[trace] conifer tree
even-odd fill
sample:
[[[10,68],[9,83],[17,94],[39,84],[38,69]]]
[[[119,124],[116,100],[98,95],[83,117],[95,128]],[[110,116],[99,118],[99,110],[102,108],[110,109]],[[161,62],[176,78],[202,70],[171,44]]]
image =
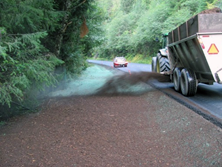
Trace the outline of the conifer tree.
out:
[[[66,71],[73,73],[78,73],[82,71],[82,70],[86,68],[85,57],[88,51],[94,47],[95,42],[93,38],[94,33],[99,35],[100,29],[97,33],[95,30],[96,28],[98,31],[98,22],[101,22],[101,16],[99,12],[97,12],[101,10],[95,5],[94,0],[55,0],[56,5],[56,11],[60,11],[63,15],[55,31],[49,31],[49,41],[48,46],[53,53],[59,58],[63,60],[65,64]],[[90,35],[87,34],[92,34]]]
[[[56,22],[58,14],[53,11],[53,0],[39,1],[35,0],[31,1],[2,0],[0,3],[0,74],[0,103],[10,105],[12,101],[22,101],[25,97],[26,93],[34,83],[39,89],[43,83],[47,85],[55,83],[56,79],[53,75],[54,69],[55,67],[63,62],[51,54],[41,42],[47,35],[48,28],[53,26]]]
[[[69,72],[70,74],[79,73],[87,67],[85,57],[89,50],[101,43],[94,37],[100,32],[99,23],[101,20],[101,11],[94,2],[94,0],[9,0],[1,0],[0,3],[0,84],[0,104],[6,104],[10,105],[12,101],[22,101],[27,94],[27,91],[34,85],[39,89],[41,89],[43,84],[46,85],[51,85],[57,82],[57,76],[55,74],[55,70],[59,67],[63,66],[65,72]]]

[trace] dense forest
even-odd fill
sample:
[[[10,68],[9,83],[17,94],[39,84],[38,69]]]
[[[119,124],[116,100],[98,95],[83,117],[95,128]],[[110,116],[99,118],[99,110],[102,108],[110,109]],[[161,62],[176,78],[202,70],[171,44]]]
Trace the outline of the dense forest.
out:
[[[99,56],[109,57],[110,55],[114,56],[119,55],[130,57],[137,55],[141,55],[144,59],[148,56],[154,56],[161,45],[161,39],[162,35],[169,32],[182,23],[201,11],[215,7],[221,7],[221,1],[217,0],[150,0],[100,0],[100,5],[106,12],[106,19],[103,26],[105,31],[105,39],[103,45],[97,50],[100,52]]]
[[[35,94],[30,95],[30,92],[34,90],[42,90],[44,87],[54,85],[65,76],[79,73],[87,67],[86,60],[86,56],[89,50],[99,45],[100,43],[99,36],[101,35],[100,24],[104,19],[103,18],[102,10],[98,6],[94,0],[9,0],[1,0],[0,3],[0,84],[0,104],[9,106],[10,107],[12,103],[21,104],[21,102],[29,100],[32,103]]]
[[[133,57],[139,54],[145,58],[153,55],[160,46],[162,34],[168,32],[192,16],[203,10],[222,6],[221,1],[217,0],[118,0],[9,0],[1,0],[0,3],[0,103],[3,107],[6,105],[10,107],[12,103],[20,106],[24,106],[23,102],[31,102],[34,97],[33,90],[42,90],[47,86],[55,85],[61,80],[80,73],[87,68],[86,57],[97,56],[111,59],[113,56],[120,55]]]

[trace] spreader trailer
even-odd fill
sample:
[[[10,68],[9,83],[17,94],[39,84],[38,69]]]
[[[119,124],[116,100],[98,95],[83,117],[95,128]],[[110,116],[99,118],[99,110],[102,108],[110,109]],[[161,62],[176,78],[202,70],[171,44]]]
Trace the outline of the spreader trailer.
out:
[[[186,96],[192,96],[196,94],[198,83],[202,83],[211,85],[215,82],[222,84],[222,13],[214,13],[212,14],[199,14],[193,17],[169,33],[166,37],[168,42],[164,52],[162,48],[158,53],[157,56],[152,59],[152,71],[158,72],[162,73],[166,75],[170,75],[171,80],[174,84],[174,89],[180,92]]]

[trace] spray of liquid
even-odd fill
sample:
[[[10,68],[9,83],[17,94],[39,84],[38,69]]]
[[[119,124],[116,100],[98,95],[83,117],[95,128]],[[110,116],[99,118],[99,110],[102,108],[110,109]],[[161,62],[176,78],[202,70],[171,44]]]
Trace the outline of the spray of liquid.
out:
[[[129,74],[125,74],[114,76],[108,79],[104,85],[98,89],[97,90],[96,94],[99,95],[112,95],[135,94],[141,94],[151,90],[151,87],[146,83],[150,83],[154,81],[165,82],[169,82],[170,80],[169,76],[168,76],[153,72],[136,72],[138,73]]]

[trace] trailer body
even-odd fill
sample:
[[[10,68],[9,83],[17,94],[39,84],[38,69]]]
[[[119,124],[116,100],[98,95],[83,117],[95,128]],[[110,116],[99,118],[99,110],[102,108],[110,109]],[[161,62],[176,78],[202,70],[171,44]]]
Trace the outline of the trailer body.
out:
[[[188,68],[194,71],[199,82],[204,83],[212,84],[214,82],[222,83],[222,78],[221,74],[222,66],[222,13],[217,13],[213,14],[199,14],[195,16],[168,34],[168,43],[169,59],[172,70],[175,66],[178,67],[183,67]]]
[[[168,61],[170,66],[170,70],[162,70],[165,69],[161,66],[168,66],[165,59],[165,63],[161,59],[165,58],[159,52],[156,58],[152,62],[152,70],[158,72],[162,72],[170,75],[172,80],[174,83],[174,87],[176,91],[181,91],[183,95],[190,96],[195,95],[197,88],[198,83],[212,84],[215,82],[222,84],[222,13],[214,13],[210,14],[198,14],[193,17],[172,31],[168,33],[168,43],[167,47],[168,53]],[[159,70],[155,69],[159,68]]]

